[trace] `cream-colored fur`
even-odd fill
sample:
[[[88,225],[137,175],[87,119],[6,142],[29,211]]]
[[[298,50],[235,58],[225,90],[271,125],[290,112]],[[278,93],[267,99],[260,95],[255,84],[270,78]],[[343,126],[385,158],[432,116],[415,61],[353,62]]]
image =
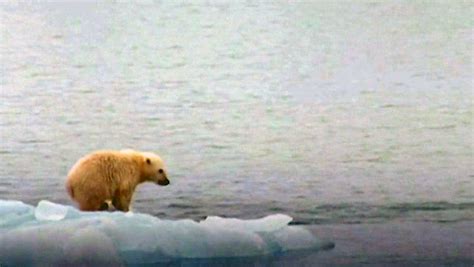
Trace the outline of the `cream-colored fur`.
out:
[[[132,198],[137,185],[144,182],[154,182],[160,185],[167,185],[169,182],[163,162],[159,156],[153,153],[136,151],[127,149],[129,150],[116,151],[112,150],[97,151],[83,157],[72,167],[68,175],[66,186],[68,193],[72,199],[78,203],[81,210],[88,211],[106,210],[110,201],[116,209],[124,211],[129,211]]]

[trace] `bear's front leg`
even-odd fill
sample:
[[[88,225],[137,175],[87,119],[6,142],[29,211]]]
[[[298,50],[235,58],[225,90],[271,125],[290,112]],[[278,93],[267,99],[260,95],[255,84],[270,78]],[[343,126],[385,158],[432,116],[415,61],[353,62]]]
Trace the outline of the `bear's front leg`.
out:
[[[129,190],[118,190],[119,192],[114,198],[112,202],[116,209],[126,212],[128,212],[130,208],[130,204],[132,197],[132,192]]]

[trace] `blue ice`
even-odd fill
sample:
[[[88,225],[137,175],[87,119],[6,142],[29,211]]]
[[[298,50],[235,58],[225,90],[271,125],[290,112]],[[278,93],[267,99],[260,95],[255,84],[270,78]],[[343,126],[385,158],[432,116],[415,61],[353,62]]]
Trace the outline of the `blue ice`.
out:
[[[182,260],[198,260],[220,258],[270,257],[292,251],[305,250],[316,251],[331,247],[331,243],[321,241],[304,227],[288,225],[292,218],[281,213],[254,220],[244,220],[211,216],[200,222],[187,219],[181,220],[165,220],[146,214],[127,212],[82,212],[72,207],[54,203],[44,200],[40,201],[36,207],[17,201],[0,200],[0,262],[6,266],[51,265],[61,266],[68,265],[132,265],[164,263]]]

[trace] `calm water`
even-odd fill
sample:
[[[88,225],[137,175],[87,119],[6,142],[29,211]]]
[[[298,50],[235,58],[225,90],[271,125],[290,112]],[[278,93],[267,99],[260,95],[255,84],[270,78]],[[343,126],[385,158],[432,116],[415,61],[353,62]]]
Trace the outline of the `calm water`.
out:
[[[79,157],[96,149],[133,148],[158,152],[167,161],[172,185],[167,187],[144,184],[136,191],[134,209],[167,218],[203,218],[207,215],[253,218],[279,212],[293,216],[297,223],[368,222],[393,220],[440,221],[474,220],[474,208],[472,42],[473,30],[472,3],[459,1],[430,3],[406,1],[376,3],[368,2],[275,3],[259,4],[217,2],[207,4],[168,3],[136,5],[114,4],[2,4],[0,11],[1,24],[0,47],[0,198],[21,200],[34,205],[41,199],[71,204],[63,185],[69,169]]]

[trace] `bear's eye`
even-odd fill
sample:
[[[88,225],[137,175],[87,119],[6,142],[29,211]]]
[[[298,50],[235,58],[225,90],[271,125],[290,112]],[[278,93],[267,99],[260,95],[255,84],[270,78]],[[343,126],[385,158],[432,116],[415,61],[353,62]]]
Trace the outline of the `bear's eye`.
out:
[[[148,157],[146,160],[147,164],[151,164],[151,161]]]
[[[163,169],[159,169],[158,171],[161,175],[163,173]]]

